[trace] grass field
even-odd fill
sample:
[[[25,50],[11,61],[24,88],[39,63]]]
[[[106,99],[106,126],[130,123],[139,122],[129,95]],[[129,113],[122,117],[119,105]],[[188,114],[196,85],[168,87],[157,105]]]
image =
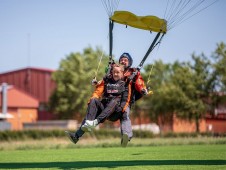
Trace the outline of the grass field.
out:
[[[167,144],[139,146],[137,145],[130,145],[126,148],[116,147],[114,145],[109,147],[85,147],[84,141],[77,145],[68,144],[68,141],[61,141],[61,145],[57,144],[52,144],[56,147],[38,147],[28,148],[29,142],[22,142],[27,143],[25,148],[14,147],[14,143],[7,143],[15,149],[1,149],[0,154],[0,169],[93,169],[131,169],[170,170],[168,169],[181,170],[193,169],[200,170],[200,169],[207,170],[226,169],[226,144],[210,144],[208,143],[200,145],[194,144],[187,144],[183,145],[175,143],[171,146],[169,141]],[[44,143],[49,143],[52,141],[44,141]],[[7,144],[0,143],[6,146]]]

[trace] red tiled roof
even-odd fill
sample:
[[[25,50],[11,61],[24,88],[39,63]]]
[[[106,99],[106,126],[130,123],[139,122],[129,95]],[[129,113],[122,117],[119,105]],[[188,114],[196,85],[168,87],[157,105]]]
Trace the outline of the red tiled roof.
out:
[[[31,108],[38,108],[39,104],[39,101],[35,98],[28,94],[20,90],[13,86],[9,86],[7,92],[7,100],[8,108],[10,107]],[[0,94],[0,107],[2,104],[2,94]]]

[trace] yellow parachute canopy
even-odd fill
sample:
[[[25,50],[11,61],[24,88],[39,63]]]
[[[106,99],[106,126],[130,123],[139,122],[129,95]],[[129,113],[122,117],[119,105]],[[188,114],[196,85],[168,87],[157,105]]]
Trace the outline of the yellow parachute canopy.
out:
[[[158,18],[159,17],[153,16],[137,16],[134,14],[130,12],[126,11],[115,11],[113,16],[110,19],[115,22],[137,28],[146,30],[150,30],[150,31],[166,33],[167,31],[167,24],[166,20]]]

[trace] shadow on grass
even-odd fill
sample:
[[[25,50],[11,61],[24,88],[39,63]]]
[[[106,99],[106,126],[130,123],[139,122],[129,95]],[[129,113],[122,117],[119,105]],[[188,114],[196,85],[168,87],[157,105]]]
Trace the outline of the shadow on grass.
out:
[[[135,166],[152,166],[159,165],[157,166],[166,165],[226,165],[226,160],[133,160],[129,161],[88,161],[68,162],[39,162],[31,163],[27,162],[21,163],[12,163],[14,162],[6,163],[0,163],[0,168],[11,169],[15,169],[22,168],[26,169],[27,168],[54,168],[63,169],[78,168],[76,169],[89,168],[99,167],[102,168],[114,168],[126,166],[130,167]]]

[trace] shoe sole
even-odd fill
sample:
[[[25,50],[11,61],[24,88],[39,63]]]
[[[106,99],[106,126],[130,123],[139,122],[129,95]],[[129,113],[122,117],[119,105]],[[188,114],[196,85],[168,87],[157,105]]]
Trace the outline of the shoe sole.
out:
[[[121,147],[122,145],[122,147],[126,147],[128,143],[129,139],[127,134],[123,134],[122,139]]]
[[[88,126],[84,126],[80,128],[85,132],[91,132],[91,128],[87,127]]]
[[[71,137],[70,134],[70,132],[69,131],[65,131],[66,136],[69,138],[72,143],[76,144],[78,142],[74,142]]]

